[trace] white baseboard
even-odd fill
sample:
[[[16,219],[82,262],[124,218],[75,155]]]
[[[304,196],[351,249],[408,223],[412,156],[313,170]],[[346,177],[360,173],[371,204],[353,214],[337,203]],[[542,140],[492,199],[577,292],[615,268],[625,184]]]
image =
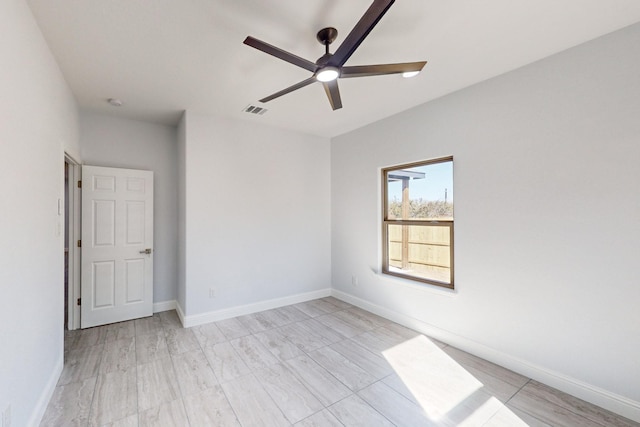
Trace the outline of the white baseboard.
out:
[[[53,395],[54,391],[63,369],[64,363],[64,357],[62,351],[53,371],[43,390],[33,411],[27,425],[33,427],[38,427],[40,424],[50,401]]]
[[[218,310],[195,315],[184,316],[179,310],[178,312],[184,327],[190,327],[239,316],[289,305],[324,297],[330,296],[332,292],[330,288],[325,289],[268,300],[255,303]]]
[[[344,292],[332,288],[331,295],[339,299],[405,326],[460,349],[557,389],[635,421],[640,422],[640,402],[616,394],[552,370],[537,365],[524,360],[496,350],[467,338],[439,328],[411,317],[378,305]]]
[[[168,300],[170,301],[154,302],[153,305],[153,313],[155,313],[172,310],[176,309],[177,305],[177,304],[176,300]]]

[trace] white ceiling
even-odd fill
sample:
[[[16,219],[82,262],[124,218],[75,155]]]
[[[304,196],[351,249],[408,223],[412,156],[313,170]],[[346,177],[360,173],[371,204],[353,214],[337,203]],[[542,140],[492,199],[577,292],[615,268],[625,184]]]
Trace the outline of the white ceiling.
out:
[[[403,79],[398,75],[339,80],[343,109],[332,112],[322,86],[316,83],[265,104],[269,111],[263,116],[254,116],[242,112],[243,107],[311,76],[308,72],[242,44],[247,34],[313,61],[325,53],[315,37],[318,30],[327,26],[337,27],[340,35],[332,47],[333,52],[369,6],[370,0],[27,0],[81,108],[114,115],[175,125],[184,110],[248,120],[320,136],[335,136],[508,71],[623,27],[640,21],[640,0],[397,0],[346,65],[405,62],[428,60],[427,66],[417,78]],[[125,106],[111,107],[105,100],[111,97],[123,99]]]

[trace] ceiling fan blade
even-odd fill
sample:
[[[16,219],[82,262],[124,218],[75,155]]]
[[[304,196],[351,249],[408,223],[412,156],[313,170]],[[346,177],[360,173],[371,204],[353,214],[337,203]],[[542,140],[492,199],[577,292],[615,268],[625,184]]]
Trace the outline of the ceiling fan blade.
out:
[[[260,102],[265,103],[270,101],[274,99],[289,93],[306,86],[316,81],[315,77],[311,77],[304,80],[287,88],[273,94],[264,98],[259,100]]]
[[[338,109],[342,108],[342,104],[337,79],[332,81],[323,83],[324,88],[327,95],[332,108],[334,111]]]
[[[360,77],[394,74],[416,71],[421,71],[426,63],[426,61],[420,61],[420,62],[389,64],[354,66],[347,66],[342,68],[341,73],[341,78]]]
[[[348,35],[330,59],[328,65],[338,67],[342,67],[387,11],[396,0],[375,0],[372,4]]]
[[[312,62],[288,52],[262,41],[249,36],[248,36],[243,43],[271,55],[297,66],[305,69],[311,72],[315,72],[317,68],[316,64]]]

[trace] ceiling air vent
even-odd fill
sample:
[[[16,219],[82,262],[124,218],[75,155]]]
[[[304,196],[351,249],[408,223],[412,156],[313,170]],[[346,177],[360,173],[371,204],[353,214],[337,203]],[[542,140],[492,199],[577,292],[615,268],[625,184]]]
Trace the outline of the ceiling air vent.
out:
[[[260,107],[253,105],[247,105],[243,110],[244,112],[256,115],[261,115],[265,114],[268,110],[266,108]]]

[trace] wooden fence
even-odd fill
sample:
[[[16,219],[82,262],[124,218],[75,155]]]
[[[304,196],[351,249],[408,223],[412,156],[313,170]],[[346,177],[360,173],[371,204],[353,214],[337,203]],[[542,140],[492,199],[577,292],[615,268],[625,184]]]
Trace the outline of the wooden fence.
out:
[[[440,226],[417,226],[389,225],[389,253],[390,267],[394,267],[411,273],[417,276],[443,282],[449,282],[451,262],[450,255],[450,231],[448,227]],[[402,250],[406,244],[406,250]],[[403,260],[403,253],[406,254]]]

